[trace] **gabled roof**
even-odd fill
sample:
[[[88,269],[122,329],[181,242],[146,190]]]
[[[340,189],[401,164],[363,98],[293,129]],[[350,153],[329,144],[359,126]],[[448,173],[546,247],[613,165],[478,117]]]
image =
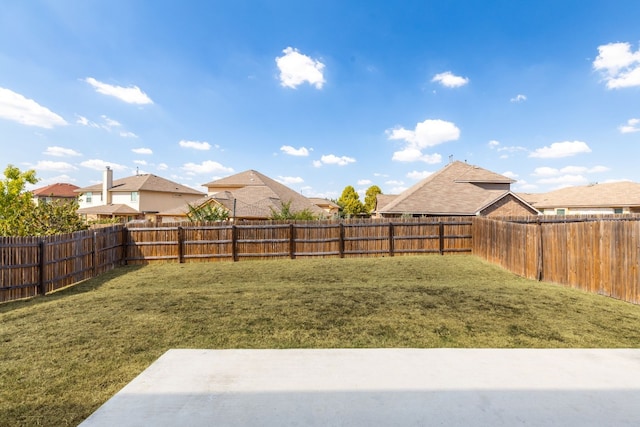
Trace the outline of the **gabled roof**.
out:
[[[476,166],[461,162],[455,161],[429,176],[402,193],[391,201],[384,205],[380,205],[376,208],[377,213],[441,215],[474,215],[495,202],[510,194],[509,185],[514,182],[512,179]],[[386,198],[381,198],[378,202],[384,202]]]
[[[235,209],[236,217],[253,218],[269,218],[272,214],[271,208],[278,213],[281,209],[283,204],[291,203],[290,208],[291,212],[299,212],[307,209],[315,215],[324,215],[325,211],[313,203],[307,198],[286,186],[254,170],[249,170],[205,184],[212,196],[209,196],[233,212],[233,203],[235,199]],[[215,193],[216,188],[225,189],[233,188],[233,191],[222,191]]]
[[[339,205],[330,200],[325,198],[321,198],[309,197],[308,200],[310,201],[314,204],[321,207],[324,206],[332,208],[339,208]]]
[[[140,212],[133,208],[125,204],[112,204],[108,205],[103,205],[84,208],[77,210],[77,213],[82,214],[113,215],[124,215],[139,214]]]
[[[34,196],[43,197],[73,198],[77,197],[77,194],[75,192],[79,187],[75,185],[67,183],[56,183],[30,191]]]
[[[205,193],[186,186],[152,174],[142,174],[114,180],[112,186],[108,191],[117,192],[146,191],[172,193],[191,194],[202,195]],[[76,193],[97,192],[102,192],[102,182],[91,186],[82,188],[75,190]]]
[[[524,193],[519,195],[524,199],[527,200],[530,204],[539,209],[545,208],[598,207],[623,207],[640,206],[640,183],[624,181],[625,182],[618,182],[569,187],[545,193]]]

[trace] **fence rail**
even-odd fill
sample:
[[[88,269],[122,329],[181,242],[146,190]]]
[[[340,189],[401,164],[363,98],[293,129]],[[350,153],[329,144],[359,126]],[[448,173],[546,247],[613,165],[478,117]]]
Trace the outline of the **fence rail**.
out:
[[[554,217],[494,219],[479,217],[473,219],[473,253],[487,260],[524,277],[562,284],[589,292],[609,296],[636,304],[640,304],[640,216],[616,216],[612,217]]]
[[[361,221],[312,221],[290,222],[259,221],[243,224],[170,224],[154,227],[138,224],[127,226],[121,225],[57,236],[16,238],[0,238],[0,302],[42,295],[98,275],[122,264],[144,264],[154,262],[187,262],[238,261],[246,259],[258,259],[320,257],[387,256],[427,253],[446,253],[471,252],[471,221],[463,218],[424,218],[403,220],[394,223],[373,220]]]
[[[375,257],[434,253],[439,254],[472,253],[524,277],[558,283],[638,304],[640,300],[640,216],[616,216],[612,217],[520,217],[496,219],[481,217],[426,218],[399,220],[312,221],[286,222],[261,221],[239,224],[168,224],[157,227],[146,225],[114,226],[59,236],[15,238],[0,238],[0,302],[15,300],[48,293],[95,276],[123,264],[142,264],[160,262],[207,262],[316,257]]]

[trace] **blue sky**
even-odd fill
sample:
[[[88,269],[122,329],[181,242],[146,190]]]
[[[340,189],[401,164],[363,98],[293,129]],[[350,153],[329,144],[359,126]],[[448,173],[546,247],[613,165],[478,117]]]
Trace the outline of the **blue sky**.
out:
[[[566,186],[621,180],[640,181],[640,2],[633,0],[380,1],[376,0],[275,1],[3,0],[0,11],[0,164],[36,169],[41,185],[66,181],[82,187],[98,182],[106,165],[113,167],[115,179],[139,173],[152,173],[204,191],[200,184],[249,169],[257,170],[308,196],[337,198],[348,184],[362,192],[375,183],[387,194],[397,194],[445,165],[451,159],[465,161],[517,179],[512,188],[520,192],[542,192]]]

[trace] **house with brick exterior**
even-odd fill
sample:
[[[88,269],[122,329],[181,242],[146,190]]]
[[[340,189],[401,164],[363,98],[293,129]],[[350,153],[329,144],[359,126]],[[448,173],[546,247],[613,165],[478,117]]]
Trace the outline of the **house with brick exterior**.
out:
[[[515,216],[538,215],[538,210],[518,195],[511,191],[510,187],[515,181],[510,178],[465,162],[453,161],[397,196],[383,195],[378,195],[373,217],[389,218],[405,216],[419,217],[424,216]]]

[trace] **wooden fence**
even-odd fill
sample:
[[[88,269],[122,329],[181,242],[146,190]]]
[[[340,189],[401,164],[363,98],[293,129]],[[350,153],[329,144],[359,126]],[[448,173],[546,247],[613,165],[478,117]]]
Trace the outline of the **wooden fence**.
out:
[[[101,274],[123,263],[124,226],[119,225],[109,227],[67,234],[42,237],[0,237],[0,302],[42,295]]]
[[[487,260],[524,277],[567,285],[582,290],[612,297],[636,304],[640,303],[640,216],[611,216],[607,217],[534,217],[499,219],[477,217],[473,219],[473,253]]]
[[[0,302],[42,295],[95,276],[121,264],[144,264],[154,262],[168,262],[237,261],[247,259],[318,257],[391,256],[413,254],[471,252],[471,221],[463,218],[424,218],[401,220],[395,222],[368,220],[353,221],[255,222],[240,224],[166,224],[155,226],[135,224],[126,226],[120,225],[59,236],[16,238],[0,238]]]
[[[352,257],[391,256],[413,254],[471,252],[471,220],[462,218],[425,218],[402,220],[395,222],[371,220],[361,221],[301,221],[297,222],[267,221],[256,221],[244,224],[171,224],[154,227],[135,225],[127,228],[126,259],[127,264],[146,263],[155,261],[184,262],[254,259],[317,257]]]

